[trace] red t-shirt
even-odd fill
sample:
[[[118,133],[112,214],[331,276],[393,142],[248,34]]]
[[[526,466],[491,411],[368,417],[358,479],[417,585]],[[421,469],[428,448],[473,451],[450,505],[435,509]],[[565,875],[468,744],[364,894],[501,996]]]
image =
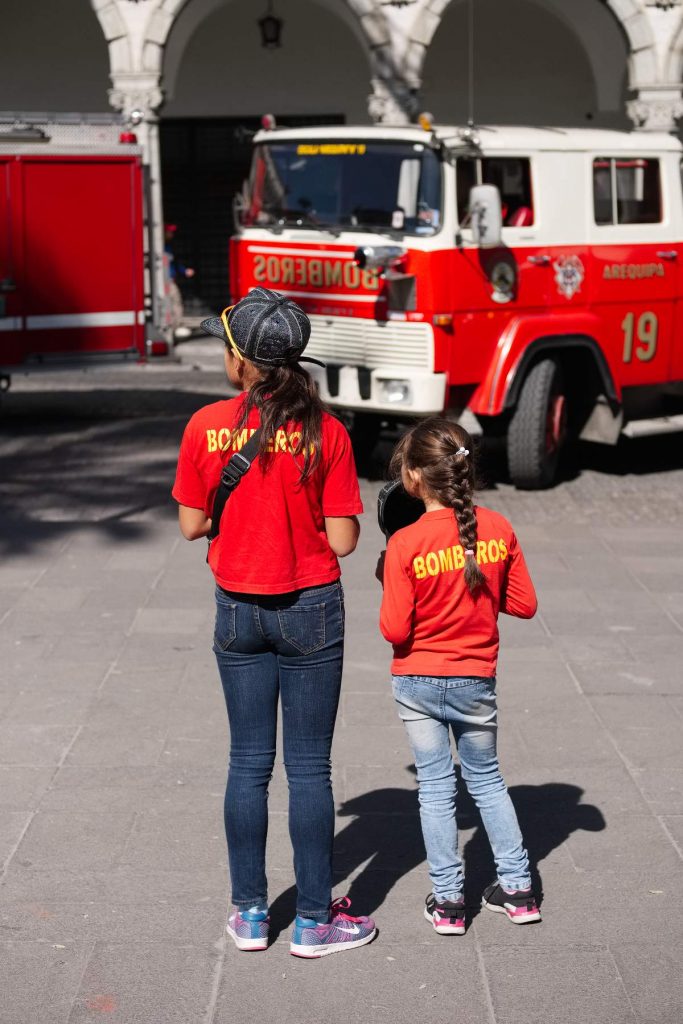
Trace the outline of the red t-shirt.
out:
[[[274,452],[265,469],[258,455],[228,500],[223,513],[219,536],[210,543],[209,564],[219,585],[229,591],[257,594],[280,594],[331,582],[340,577],[339,563],[327,540],[323,518],[353,516],[363,511],[349,434],[338,420],[324,412],[322,424],[322,449],[320,461],[310,478],[302,484],[299,479],[303,456],[293,456],[291,449],[299,440],[300,424],[290,423],[278,431],[273,444]],[[258,410],[251,411],[248,424],[228,449],[230,437],[244,399],[244,395],[207,405],[193,415],[184,432],[172,496],[183,506],[201,509],[210,517],[222,467],[259,426]]]
[[[500,611],[523,618],[531,618],[536,613],[537,599],[522,553],[510,523],[501,515],[489,509],[476,507],[478,541],[476,551],[477,561],[486,578],[486,585],[471,595],[464,579],[464,555],[453,510],[442,509],[424,513],[417,522],[396,532],[388,541],[384,572],[384,591],[380,615],[380,627],[384,637],[395,646],[391,673],[399,675],[495,677],[499,642],[497,619]]]

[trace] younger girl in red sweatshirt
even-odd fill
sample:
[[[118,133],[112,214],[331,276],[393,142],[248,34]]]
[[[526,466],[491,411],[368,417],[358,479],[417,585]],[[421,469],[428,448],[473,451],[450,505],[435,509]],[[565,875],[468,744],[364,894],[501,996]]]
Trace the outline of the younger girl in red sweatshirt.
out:
[[[527,855],[512,802],[499,769],[497,754],[496,668],[499,642],[497,619],[500,612],[531,619],[538,603],[521,550],[510,523],[500,514],[473,504],[474,469],[471,438],[462,427],[439,417],[421,421],[402,438],[393,455],[391,468],[409,493],[424,500],[426,510],[418,521],[396,532],[388,541],[384,566],[380,629],[394,648],[392,675],[394,697],[413,751],[419,786],[420,815],[433,890],[426,899],[425,915],[439,934],[463,934],[465,930],[464,882],[456,822],[456,777],[450,742],[451,729],[456,742],[462,777],[477,805],[493,851],[498,879],[484,890],[483,905],[519,925],[541,920],[532,888]]]

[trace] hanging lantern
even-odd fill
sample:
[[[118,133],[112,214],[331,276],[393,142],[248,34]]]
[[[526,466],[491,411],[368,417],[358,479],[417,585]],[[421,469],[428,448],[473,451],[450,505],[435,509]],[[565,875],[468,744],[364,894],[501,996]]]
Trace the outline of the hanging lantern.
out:
[[[257,21],[261,32],[261,43],[264,48],[273,49],[281,47],[281,35],[284,21],[273,14],[273,1],[269,0],[266,14]]]

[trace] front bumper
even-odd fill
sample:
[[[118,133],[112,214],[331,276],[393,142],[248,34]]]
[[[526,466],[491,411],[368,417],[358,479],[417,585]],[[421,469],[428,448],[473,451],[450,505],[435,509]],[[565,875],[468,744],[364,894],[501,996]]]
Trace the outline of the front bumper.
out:
[[[321,397],[326,404],[335,408],[400,415],[428,415],[440,413],[444,410],[446,399],[446,374],[418,370],[404,366],[382,366],[371,369],[351,365],[337,366],[328,365],[327,369],[311,366],[307,368],[318,384]]]
[[[310,371],[318,382],[321,395],[326,403],[335,408],[400,415],[427,415],[443,412],[446,398],[446,374],[434,372],[434,333],[432,325],[422,321],[379,321],[358,317],[325,316],[312,314],[310,318],[312,327],[311,338],[305,353],[322,360],[327,366],[326,370],[313,366]]]

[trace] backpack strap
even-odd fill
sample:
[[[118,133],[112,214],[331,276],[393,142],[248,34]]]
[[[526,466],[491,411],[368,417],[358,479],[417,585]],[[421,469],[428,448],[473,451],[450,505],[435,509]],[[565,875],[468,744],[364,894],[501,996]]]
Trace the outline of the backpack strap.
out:
[[[230,496],[251,466],[254,459],[258,453],[263,428],[259,427],[239,451],[234,453],[222,469],[218,488],[215,495],[213,508],[211,529],[207,536],[209,543],[219,535],[221,519],[226,504]]]

